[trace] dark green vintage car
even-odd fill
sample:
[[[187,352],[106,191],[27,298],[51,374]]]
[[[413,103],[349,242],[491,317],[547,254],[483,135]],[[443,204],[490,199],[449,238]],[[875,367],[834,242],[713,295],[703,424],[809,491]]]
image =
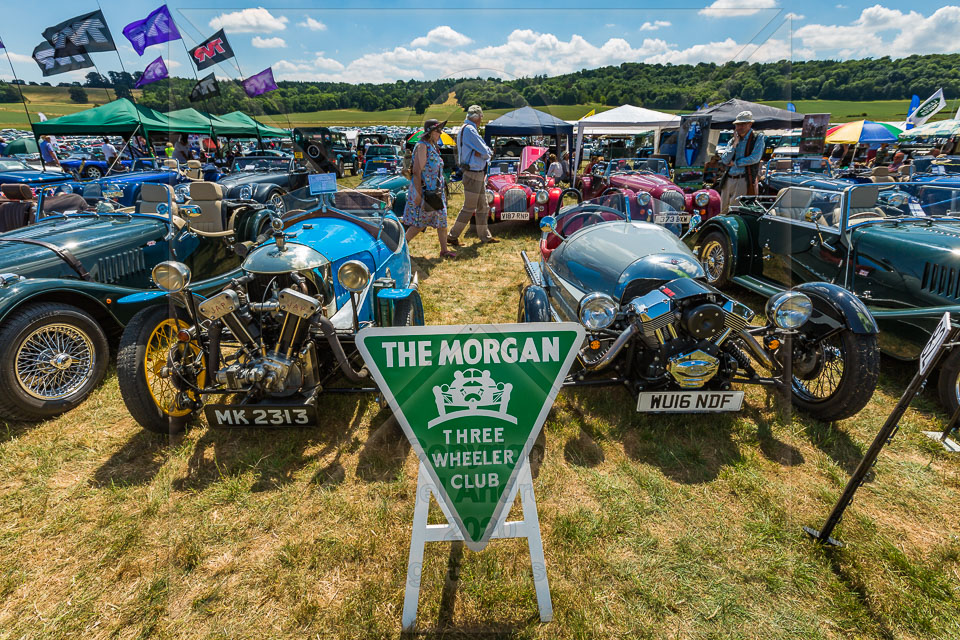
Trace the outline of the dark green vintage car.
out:
[[[40,223],[0,235],[0,390],[0,420],[39,420],[69,410],[84,400],[104,377],[110,357],[110,351],[125,324],[140,308],[135,304],[119,304],[118,299],[153,287],[151,269],[160,262],[173,259],[186,263],[197,276],[201,288],[219,291],[238,267],[242,259],[231,250],[224,236],[234,236],[239,240],[254,240],[270,223],[270,211],[257,204],[194,200],[192,205],[176,208],[177,216],[131,212],[67,214],[51,217]],[[139,203],[140,211],[166,208],[159,200]],[[147,195],[167,185],[144,188]]]
[[[375,172],[365,176],[364,180],[357,186],[357,190],[376,189],[382,189],[389,190],[393,198],[392,210],[398,217],[402,218],[406,202],[407,192],[411,181],[401,173],[398,169],[386,170]]]
[[[896,187],[916,196],[907,201],[885,199],[880,191],[890,185],[870,184],[852,185],[843,190],[791,187],[770,198],[745,198],[726,215],[713,217],[686,239],[705,267],[709,281],[716,286],[736,283],[765,296],[803,282],[824,281],[839,285],[860,297],[880,325],[880,347],[885,354],[904,361],[915,360],[944,312],[952,312],[955,322],[960,321],[960,191],[928,184],[896,183]],[[941,403],[952,412],[960,403],[960,349],[954,349],[941,365],[938,388]]]

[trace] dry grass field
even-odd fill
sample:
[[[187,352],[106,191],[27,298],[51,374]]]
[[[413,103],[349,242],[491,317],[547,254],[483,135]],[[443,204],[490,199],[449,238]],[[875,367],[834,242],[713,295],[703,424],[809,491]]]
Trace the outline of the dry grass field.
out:
[[[444,638],[957,638],[960,632],[960,463],[918,432],[942,424],[930,391],[918,398],[835,534],[849,545],[835,550],[816,547],[799,528],[821,524],[854,466],[909,380],[912,369],[885,361],[880,389],[860,416],[828,425],[777,408],[765,390],[750,389],[742,414],[717,416],[643,417],[633,411],[633,399],[622,389],[564,391],[546,422],[534,474],[555,615],[553,623],[540,624],[524,541],[493,541],[482,554],[432,542],[426,550],[418,636]],[[324,400],[322,427],[299,431],[214,432],[199,422],[182,437],[161,440],[141,430],[126,413],[113,373],[87,402],[65,416],[39,424],[6,424],[0,431],[0,639],[384,638],[398,637],[418,464],[400,431],[370,397],[329,397]],[[456,260],[439,260],[436,234],[412,242],[429,324],[513,321],[523,274],[518,251],[535,249],[537,234],[531,225],[494,226],[502,244],[480,247],[472,236]],[[760,311],[762,300],[733,291]]]

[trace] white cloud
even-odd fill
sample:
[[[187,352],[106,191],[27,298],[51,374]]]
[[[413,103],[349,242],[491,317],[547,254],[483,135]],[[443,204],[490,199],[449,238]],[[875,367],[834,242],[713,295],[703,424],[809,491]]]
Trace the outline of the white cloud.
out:
[[[271,65],[278,78],[282,75],[286,79],[294,79],[298,80],[317,79],[325,72],[336,72],[344,70],[344,65],[336,60],[324,56],[324,52],[318,52],[313,60],[281,60]]]
[[[724,63],[730,61],[769,62],[800,57],[811,57],[813,52],[807,49],[791,49],[788,41],[772,38],[760,44],[741,44],[730,38],[721,41],[699,44],[683,49],[671,49],[642,60],[648,63],[694,64],[704,62]]]
[[[794,37],[804,48],[813,49],[817,57],[837,57],[841,58],[876,57],[891,55],[900,57],[914,54],[943,53],[955,51],[954,42],[955,35],[960,27],[960,6],[949,5],[940,8],[927,17],[915,11],[905,13],[897,9],[891,9],[878,4],[864,9],[856,20],[847,25],[807,24],[795,30]]]
[[[297,25],[315,31],[323,31],[327,30],[327,26],[322,22],[314,19],[314,18],[307,16],[303,22],[297,23]]]
[[[257,7],[220,15],[212,19],[209,24],[210,28],[218,30],[222,28],[229,32],[234,33],[274,32],[286,29],[286,24],[290,21],[284,16],[274,16],[266,9],[262,7]]]
[[[663,28],[671,26],[672,22],[667,21],[658,20],[653,22],[644,22],[638,30],[642,32],[647,31],[654,31]]]
[[[28,55],[9,52],[8,54],[12,62],[25,63],[31,63],[36,64],[32,56]]]
[[[727,17],[736,17],[750,15],[754,14],[766,9],[776,8],[776,0],[715,0],[712,4],[699,11],[701,15],[720,18]]]
[[[458,32],[446,25],[442,25],[430,30],[426,36],[419,37],[411,41],[410,45],[414,47],[421,48],[437,45],[449,48],[463,46],[473,42],[470,38],[465,35]]]
[[[279,37],[263,38],[256,36],[252,40],[252,45],[256,48],[284,48],[287,46],[285,40]]]
[[[786,14],[785,19],[795,20],[799,21],[805,19],[805,17],[806,16],[791,12]]]

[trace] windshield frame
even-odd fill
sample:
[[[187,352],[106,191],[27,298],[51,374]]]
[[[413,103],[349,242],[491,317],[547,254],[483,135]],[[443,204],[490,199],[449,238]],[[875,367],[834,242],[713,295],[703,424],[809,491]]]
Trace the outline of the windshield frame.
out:
[[[17,163],[21,166],[13,168],[7,168],[0,166],[0,171],[22,171],[35,170],[25,162],[15,157],[6,157],[4,158],[0,158],[0,165],[3,163]]]
[[[261,155],[255,156],[239,156],[235,158],[230,168],[231,173],[245,172],[248,171],[256,172],[291,171],[292,159],[288,157]],[[260,168],[256,167],[252,169],[247,168],[237,169],[238,163],[256,163],[260,161],[267,161],[271,163],[271,166],[267,168]],[[279,165],[281,162],[286,166],[272,166],[275,164]]]

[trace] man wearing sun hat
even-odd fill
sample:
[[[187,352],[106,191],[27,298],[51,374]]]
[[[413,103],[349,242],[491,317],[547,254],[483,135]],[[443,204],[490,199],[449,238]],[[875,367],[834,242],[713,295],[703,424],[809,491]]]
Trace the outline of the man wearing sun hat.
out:
[[[457,145],[459,164],[463,171],[464,204],[449,235],[448,241],[451,246],[460,246],[459,237],[474,216],[476,221],[476,230],[481,242],[486,244],[499,242],[490,233],[487,226],[489,215],[489,205],[486,199],[485,180],[487,166],[493,154],[480,135],[478,128],[482,122],[483,114],[480,105],[473,105],[468,108],[466,118],[458,136]]]
[[[727,167],[727,175],[723,188],[721,199],[721,212],[726,213],[731,204],[735,204],[741,195],[757,195],[757,181],[759,165],[764,151],[765,142],[763,134],[752,130],[754,119],[752,111],[741,111],[734,121],[735,134],[727,150],[721,157],[721,163]]]

